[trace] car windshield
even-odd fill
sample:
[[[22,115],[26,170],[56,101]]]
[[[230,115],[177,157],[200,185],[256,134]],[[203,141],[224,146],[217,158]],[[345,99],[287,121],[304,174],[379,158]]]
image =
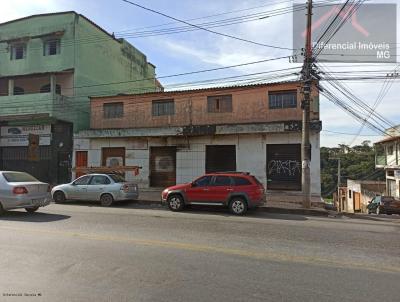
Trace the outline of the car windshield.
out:
[[[3,175],[7,182],[38,182],[38,180],[36,178],[29,174],[24,172],[4,172]]]
[[[108,176],[112,178],[114,182],[119,183],[121,183],[126,182],[125,178],[123,176],[115,174],[111,174]]]

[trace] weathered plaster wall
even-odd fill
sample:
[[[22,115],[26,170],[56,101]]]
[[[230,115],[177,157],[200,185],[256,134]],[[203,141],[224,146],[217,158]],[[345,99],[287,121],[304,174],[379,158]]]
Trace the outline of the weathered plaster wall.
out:
[[[282,121],[301,120],[302,115],[301,102],[302,97],[298,88],[299,83],[285,83],[281,84],[271,84],[267,86],[256,86],[247,88],[235,87],[223,89],[214,89],[199,91],[159,93],[155,94],[106,97],[102,98],[94,98],[91,102],[91,128],[124,128],[147,127],[174,126],[221,124],[228,124]],[[275,91],[284,91],[286,90],[297,90],[297,108],[273,109],[269,109],[268,93]],[[208,113],[207,102],[207,96],[223,95],[232,94],[232,112],[220,113]],[[175,114],[168,116],[152,116],[152,100],[165,100],[173,99],[175,103]],[[103,114],[103,104],[111,102],[124,102],[124,116],[121,118],[109,119],[104,119]],[[313,106],[312,119],[319,119],[319,110],[318,105]],[[318,96],[315,92],[314,97],[315,102],[318,103]]]
[[[139,176],[135,177],[128,176],[128,179],[138,182],[141,187],[147,188],[149,185],[149,176],[150,146],[178,146],[177,153],[177,183],[182,183],[191,181],[195,178],[205,173],[205,155],[206,145],[236,145],[236,150],[237,170],[250,172],[258,178],[265,186],[267,185],[266,170],[266,144],[297,144],[301,143],[301,137],[300,133],[287,133],[283,134],[260,134],[238,135],[229,135],[194,137],[188,139],[171,137],[165,138],[145,138],[148,147],[144,149],[143,138],[138,139],[132,138],[84,139],[75,138],[74,151],[88,151],[88,166],[101,166],[101,149],[105,147],[126,147],[126,165],[138,165],[143,167]],[[318,198],[320,195],[320,165],[319,142],[319,134],[312,134],[311,138],[312,148],[311,176],[312,182],[312,194]]]

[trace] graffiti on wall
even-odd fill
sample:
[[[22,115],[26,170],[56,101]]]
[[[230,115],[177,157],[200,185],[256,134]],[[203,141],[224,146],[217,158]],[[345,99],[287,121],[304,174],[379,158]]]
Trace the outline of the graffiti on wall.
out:
[[[300,161],[294,160],[272,160],[268,162],[268,174],[271,175],[278,175],[295,176],[301,173],[301,165]]]

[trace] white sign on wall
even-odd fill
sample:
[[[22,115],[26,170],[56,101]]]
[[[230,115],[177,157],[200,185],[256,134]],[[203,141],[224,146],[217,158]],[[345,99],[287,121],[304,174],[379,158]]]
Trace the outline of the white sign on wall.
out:
[[[51,145],[51,125],[35,125],[31,126],[6,126],[0,128],[0,146],[29,146],[29,139],[28,141],[29,134],[39,135],[39,145]]]

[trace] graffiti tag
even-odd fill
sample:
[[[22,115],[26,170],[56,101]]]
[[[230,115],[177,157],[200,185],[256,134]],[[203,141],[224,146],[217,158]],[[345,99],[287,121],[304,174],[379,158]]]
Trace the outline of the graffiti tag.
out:
[[[268,167],[268,174],[273,175],[271,174],[281,175],[285,175],[294,176],[299,173],[301,173],[301,164],[299,161],[293,160],[273,160],[269,162]]]

